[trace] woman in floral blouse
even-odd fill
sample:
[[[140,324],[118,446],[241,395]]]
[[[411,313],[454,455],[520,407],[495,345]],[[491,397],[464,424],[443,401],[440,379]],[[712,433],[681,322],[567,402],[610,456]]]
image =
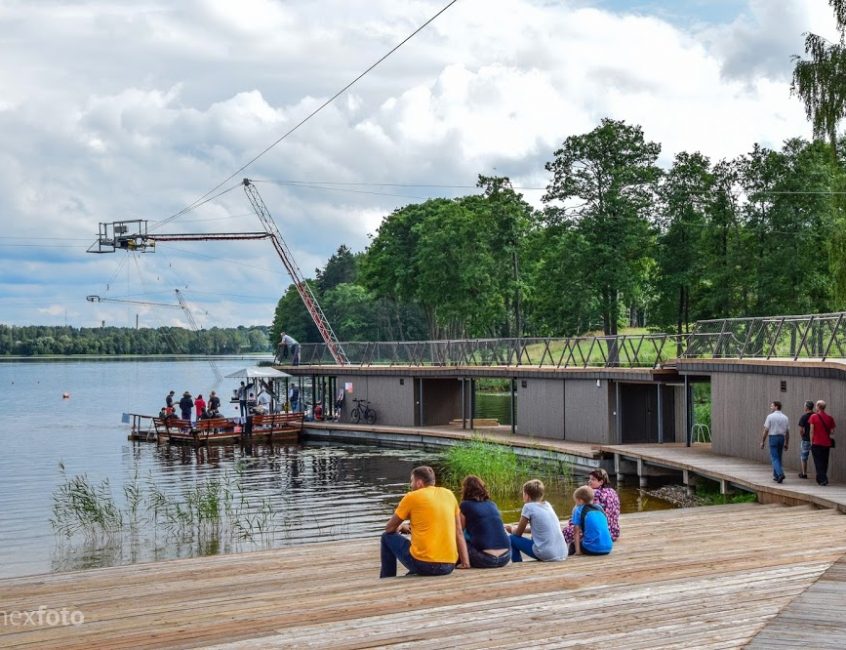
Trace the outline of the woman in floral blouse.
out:
[[[616,542],[620,534],[619,516],[620,512],[620,502],[618,494],[610,484],[609,476],[604,469],[595,469],[589,474],[587,483],[594,491],[594,499],[593,503],[602,507],[606,516],[612,540]],[[574,527],[572,521],[562,530],[566,541],[569,545],[573,541]]]

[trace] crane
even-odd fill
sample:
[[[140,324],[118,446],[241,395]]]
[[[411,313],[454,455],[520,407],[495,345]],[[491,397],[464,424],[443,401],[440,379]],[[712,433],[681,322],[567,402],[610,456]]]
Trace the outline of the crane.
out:
[[[179,304],[155,302],[103,297],[96,295],[90,295],[86,296],[86,300],[93,303],[109,302],[140,305],[179,309],[183,310],[189,322],[192,331],[198,334],[201,330],[196,321],[182,294],[179,289],[174,289]],[[207,360],[219,385],[223,379],[222,374],[214,360],[209,357]]]
[[[210,241],[233,240],[271,239],[276,252],[293,282],[306,308],[336,364],[343,366],[349,364],[348,358],[311,289],[305,280],[277,226],[253,182],[246,178],[241,181],[246,195],[264,230],[259,232],[166,234],[148,233],[147,220],[125,220],[99,224],[98,239],[87,249],[88,253],[112,253],[119,250],[147,253],[155,252],[156,243],[160,241]]]
[[[200,329],[195,320],[192,313],[184,299],[182,294],[179,289],[175,289],[176,296],[180,306],[184,312],[193,330],[199,333]],[[222,374],[217,365],[211,357],[207,359],[219,385],[222,382],[223,378]]]
[[[253,208],[260,220],[266,232],[270,234],[275,249],[293,282],[306,308],[334,359],[340,365],[345,365],[349,363],[346,355],[324,313],[310,287],[304,279],[301,272],[258,191],[253,183],[245,177],[242,182],[246,194]]]

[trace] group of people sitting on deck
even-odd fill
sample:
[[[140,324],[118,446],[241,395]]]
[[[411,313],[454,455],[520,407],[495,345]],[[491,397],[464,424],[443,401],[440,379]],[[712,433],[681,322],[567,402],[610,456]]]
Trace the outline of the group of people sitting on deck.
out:
[[[590,473],[587,484],[576,489],[573,495],[574,505],[569,521],[563,528],[551,504],[544,499],[545,485],[535,478],[522,485],[523,508],[517,525],[505,525],[497,505],[491,500],[484,480],[472,474],[464,478],[460,505],[450,490],[436,486],[434,469],[422,465],[411,472],[411,491],[404,496],[387,524],[381,539],[381,578],[397,576],[397,561],[407,569],[407,575],[447,575],[455,569],[504,567],[512,562],[521,562],[524,555],[545,562],[566,560],[569,555],[607,555],[620,534],[619,518],[620,502],[605,470],[597,469]],[[530,531],[532,537],[524,537]]]
[[[223,417],[220,411],[221,401],[215,391],[211,391],[208,403],[204,400],[202,394],[198,394],[197,398],[193,399],[190,391],[185,391],[177,404],[180,410],[181,419],[187,421],[219,418]],[[165,406],[160,410],[159,417],[166,420],[178,419],[175,411],[174,400],[175,391],[171,390],[165,398]],[[196,415],[192,419],[192,410]]]

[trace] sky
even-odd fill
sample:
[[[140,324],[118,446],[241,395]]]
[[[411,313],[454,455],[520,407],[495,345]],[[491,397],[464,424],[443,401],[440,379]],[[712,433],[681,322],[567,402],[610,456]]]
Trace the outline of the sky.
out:
[[[135,326],[187,325],[181,310],[119,300],[176,305],[174,289],[181,289],[201,327],[271,324],[276,303],[291,281],[268,241],[159,243],[155,253],[87,254],[101,222],[146,219],[152,232],[182,233],[256,231],[261,226],[239,184],[241,177],[253,178],[304,276],[311,278],[341,244],[364,251],[383,218],[399,207],[438,196],[471,194],[478,174],[509,176],[528,200],[537,206],[550,177],[543,167],[566,137],[591,131],[604,116],[641,125],[646,138],[663,145],[659,163],[667,168],[679,151],[700,151],[715,160],[749,152],[755,143],[776,148],[788,137],[811,137],[801,102],[789,94],[792,55],[802,54],[804,31],[833,37],[833,18],[827,0],[460,0],[321,112],[231,180],[231,176],[442,8],[447,0],[187,0],[3,0],[0,9],[0,323]],[[224,195],[171,219],[219,184]],[[109,299],[92,304],[87,295]]]

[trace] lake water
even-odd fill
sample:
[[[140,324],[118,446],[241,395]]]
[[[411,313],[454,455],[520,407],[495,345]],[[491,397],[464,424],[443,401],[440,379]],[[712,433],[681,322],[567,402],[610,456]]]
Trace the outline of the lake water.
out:
[[[6,577],[265,548],[315,541],[378,535],[406,488],[411,467],[421,463],[438,465],[438,457],[430,452],[398,450],[365,445],[308,444],[270,448],[258,445],[248,451],[237,446],[199,450],[127,441],[128,426],[120,424],[122,412],[156,413],[169,389],[206,395],[213,388],[225,397],[238,383],[232,379],[214,387],[210,365],[200,360],[0,361],[0,493],[4,497],[0,515],[0,576]],[[66,480],[84,474],[90,484],[102,486],[121,510],[128,513],[133,499],[125,494],[125,487],[137,486],[141,495],[134,526],[127,515],[123,534],[64,537],[51,526],[55,492]],[[175,505],[185,505],[194,486],[216,485],[217,494],[228,494],[228,503],[237,513],[228,517],[236,525],[223,531],[213,525],[174,520]],[[624,511],[670,507],[661,501],[644,499],[637,490],[620,491]],[[257,359],[217,359],[223,375],[256,363]],[[570,484],[549,497],[560,516],[568,512]],[[517,520],[521,503],[516,498],[498,502],[506,520]],[[161,518],[162,500],[169,500],[168,517]],[[225,403],[226,414],[236,415],[235,407]]]

